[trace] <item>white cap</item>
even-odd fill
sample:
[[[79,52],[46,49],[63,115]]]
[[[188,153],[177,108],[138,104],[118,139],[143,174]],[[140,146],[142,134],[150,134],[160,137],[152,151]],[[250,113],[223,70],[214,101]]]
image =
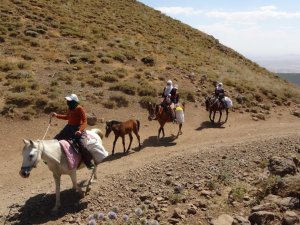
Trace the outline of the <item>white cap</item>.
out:
[[[72,101],[79,102],[79,100],[76,94],[71,94],[67,96],[64,98],[68,101]]]
[[[222,83],[218,83],[218,86],[222,87],[224,85]]]
[[[168,85],[172,85],[172,81],[170,80],[168,80],[167,83]]]

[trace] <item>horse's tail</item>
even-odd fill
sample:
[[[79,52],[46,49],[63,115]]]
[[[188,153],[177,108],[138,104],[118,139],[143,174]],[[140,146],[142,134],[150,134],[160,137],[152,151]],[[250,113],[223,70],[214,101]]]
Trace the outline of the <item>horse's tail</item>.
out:
[[[90,130],[100,136],[101,140],[102,138],[103,140],[104,134],[100,129],[96,128]]]
[[[136,120],[137,124],[137,129],[139,132],[140,126],[140,121],[138,120]]]

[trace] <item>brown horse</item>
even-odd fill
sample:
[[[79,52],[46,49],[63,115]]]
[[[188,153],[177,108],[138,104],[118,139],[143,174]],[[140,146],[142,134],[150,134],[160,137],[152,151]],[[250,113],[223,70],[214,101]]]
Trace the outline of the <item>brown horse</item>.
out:
[[[115,139],[113,143],[113,145],[112,156],[114,153],[115,145],[118,138],[121,137],[122,137],[122,141],[124,150],[124,154],[126,152],[125,147],[125,135],[128,134],[130,138],[130,142],[127,151],[127,153],[130,149],[133,138],[132,133],[133,131],[138,140],[139,144],[139,149],[141,149],[140,138],[138,132],[140,128],[140,122],[137,120],[130,120],[123,122],[118,121],[114,120],[111,120],[106,122],[106,130],[105,137],[108,137],[111,132],[112,131],[113,131],[115,135]]]
[[[228,113],[229,115],[228,108],[225,107],[223,103],[219,101],[217,97],[211,96],[213,97],[206,97],[205,99],[206,111],[208,111],[210,112],[209,117],[212,124],[214,124],[215,115],[218,110],[220,114],[220,116],[218,122],[219,123],[221,122],[222,112],[224,109],[226,113],[226,118],[224,122],[225,123],[227,122],[228,118]],[[213,118],[211,118],[212,114],[213,111]]]
[[[159,122],[160,126],[160,127],[158,130],[158,134],[157,139],[159,140],[161,131],[163,133],[163,137],[165,137],[164,126],[167,122],[173,122],[172,117],[169,112],[166,112],[161,105],[162,104],[149,103],[148,106],[148,114],[149,112],[148,119],[149,121],[156,120]],[[179,129],[176,138],[178,138],[178,136],[182,134],[182,130],[181,132],[182,127],[182,123],[179,123]],[[185,103],[184,104],[183,102],[182,107],[184,110]]]

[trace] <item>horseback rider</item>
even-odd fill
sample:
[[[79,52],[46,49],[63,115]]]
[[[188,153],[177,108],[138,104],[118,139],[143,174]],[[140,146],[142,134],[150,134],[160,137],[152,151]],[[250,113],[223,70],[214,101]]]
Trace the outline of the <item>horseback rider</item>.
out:
[[[162,97],[165,98],[169,97],[169,95],[171,92],[173,88],[173,84],[171,80],[169,80],[168,79],[167,84],[162,93]]]
[[[165,111],[169,113],[171,117],[173,122],[176,122],[175,113],[173,110],[174,107],[173,104],[173,101],[176,101],[176,93],[177,93],[173,86],[173,84],[171,80],[169,80],[168,79],[167,84],[162,93],[163,100],[161,104],[164,110]],[[172,97],[172,93],[173,95],[173,100]],[[173,106],[173,108],[171,107]]]
[[[173,89],[172,89],[170,94],[171,96],[170,95],[171,105],[171,109],[173,122],[176,122],[176,118],[175,111],[176,106],[179,102],[179,99],[178,86],[176,83],[173,87]]]
[[[71,94],[65,97],[67,101],[68,109],[67,114],[58,114],[54,112],[50,115],[59,119],[68,120],[67,125],[53,138],[59,140],[75,140],[79,147],[80,152],[83,160],[88,169],[93,169],[94,167],[93,163],[91,162],[92,156],[90,152],[86,148],[84,142],[84,138],[86,138],[86,134],[85,129],[87,125],[87,119],[84,108],[79,104],[79,100],[76,94]]]
[[[215,94],[215,96],[224,107],[226,108],[227,107],[224,97],[225,99],[225,92],[223,86],[223,84],[222,83],[218,83],[215,89],[214,96]]]

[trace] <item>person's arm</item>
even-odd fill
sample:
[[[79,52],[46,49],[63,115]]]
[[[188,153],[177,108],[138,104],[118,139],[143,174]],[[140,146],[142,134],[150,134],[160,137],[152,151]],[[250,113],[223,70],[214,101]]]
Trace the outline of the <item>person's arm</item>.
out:
[[[79,131],[82,132],[87,126],[87,119],[84,109],[82,107],[78,107],[79,112],[82,123],[79,128]]]
[[[56,114],[55,117],[59,119],[68,120],[68,115],[60,114]]]
[[[167,97],[164,95],[165,89],[165,88],[164,88],[161,96],[163,97]]]

